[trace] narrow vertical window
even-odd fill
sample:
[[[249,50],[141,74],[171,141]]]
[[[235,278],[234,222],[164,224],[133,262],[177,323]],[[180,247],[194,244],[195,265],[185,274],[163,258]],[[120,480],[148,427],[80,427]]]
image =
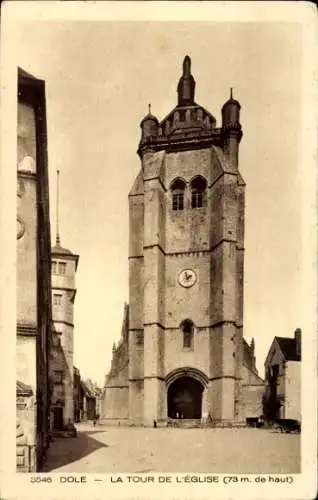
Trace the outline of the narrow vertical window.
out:
[[[185,320],[181,325],[181,327],[183,335],[183,348],[188,349],[194,348],[193,347],[193,337],[194,329],[193,322],[190,320]]]
[[[203,177],[197,176],[191,183],[191,207],[194,208],[200,208],[206,205],[206,181]]]
[[[56,261],[52,261],[52,274],[56,274],[57,272],[57,265]]]
[[[63,382],[63,371],[54,371],[54,380],[55,384],[62,384]]]
[[[54,294],[53,297],[53,304],[56,305],[61,305],[62,295],[60,294]]]
[[[59,274],[64,275],[66,270],[66,263],[63,262],[59,262]]]
[[[183,210],[184,208],[184,200],[185,184],[182,180],[178,179],[172,183],[171,188],[172,204],[172,208],[174,211]]]

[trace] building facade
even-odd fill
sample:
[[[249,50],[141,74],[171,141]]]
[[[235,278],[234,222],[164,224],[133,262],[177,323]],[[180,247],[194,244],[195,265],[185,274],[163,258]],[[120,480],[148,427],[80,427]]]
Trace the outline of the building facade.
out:
[[[295,330],[293,338],[279,337],[275,336],[265,361],[265,382],[264,405],[264,415],[267,421],[271,422],[278,419],[289,420],[296,420],[301,423],[301,331],[299,328]]]
[[[52,417],[54,429],[60,429],[66,426],[74,425],[74,371],[73,366],[74,344],[73,334],[74,330],[74,303],[76,295],[75,276],[78,264],[79,256],[74,254],[69,250],[61,246],[59,234],[55,245],[52,249],[52,297],[53,319],[55,332],[54,335],[54,347],[53,386]]]
[[[95,398],[94,409],[94,413],[93,420],[94,418],[98,418],[101,416],[102,406],[102,389],[98,386],[96,382],[95,382],[90,379],[87,379],[83,381],[86,388],[89,392],[89,394]]]
[[[50,233],[46,114],[45,83],[20,69],[18,73],[18,126],[17,205],[17,353],[16,360],[17,384],[17,469],[23,471],[38,471],[44,460],[49,443],[51,386],[50,381],[50,343],[52,327],[50,257]]]
[[[263,403],[262,405],[264,390],[264,381],[259,375],[256,367],[255,346],[255,342],[252,338],[250,345],[243,339],[243,352],[242,383],[242,387],[244,406],[244,412],[247,425],[248,424],[255,425],[259,423],[261,417],[263,417]]]
[[[245,184],[239,170],[239,146],[242,136],[240,120],[240,103],[232,97],[222,106],[222,126],[217,128],[215,117],[195,101],[195,81],[191,72],[191,60],[187,55],[183,62],[183,71],[177,87],[178,101],[176,106],[161,122],[150,113],[141,121],[141,138],[138,151],[141,161],[141,169],[129,194],[130,241],[129,246],[129,305],[125,310],[121,341],[118,346],[114,346],[112,367],[106,381],[103,416],[106,420],[121,419],[146,425],[178,418],[201,420],[209,419],[217,424],[243,425],[246,420],[246,408],[251,382],[262,383],[255,367],[251,368],[252,352],[248,344],[244,352],[243,325],[243,311]]]
[[[78,422],[82,421],[93,420],[96,418],[98,411],[98,402],[100,398],[100,391],[96,389],[89,379],[86,381],[82,380],[79,369],[74,366],[74,422]]]
[[[64,420],[63,416],[65,404],[65,399],[64,380],[67,369],[67,363],[61,342],[61,334],[53,328],[51,346],[51,356],[52,390],[51,413],[51,431],[62,430],[64,426]]]
[[[96,396],[91,388],[87,385],[86,381],[81,381],[81,391],[82,405],[82,409],[81,420],[87,421],[90,420],[94,420],[96,417]]]
[[[79,369],[75,366],[73,366],[73,388],[74,410],[74,422],[76,423],[80,422],[82,416],[83,408],[82,394],[81,383],[81,378]]]

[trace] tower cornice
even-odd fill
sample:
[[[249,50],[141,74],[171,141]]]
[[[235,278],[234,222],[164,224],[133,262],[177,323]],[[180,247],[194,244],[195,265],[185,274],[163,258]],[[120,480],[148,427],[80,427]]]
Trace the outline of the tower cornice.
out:
[[[216,128],[204,131],[202,129],[199,134],[193,130],[183,131],[182,134],[177,134],[169,136],[164,135],[148,142],[149,143],[140,144],[137,153],[142,158],[143,154],[150,149],[155,152],[161,150],[165,150],[169,152],[176,151],[176,152],[181,151],[197,149],[203,149],[213,145],[221,147],[223,143],[222,128]]]

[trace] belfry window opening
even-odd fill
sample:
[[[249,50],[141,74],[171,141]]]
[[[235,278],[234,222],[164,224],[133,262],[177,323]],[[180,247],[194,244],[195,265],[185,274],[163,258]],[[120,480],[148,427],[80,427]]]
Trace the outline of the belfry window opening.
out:
[[[193,342],[194,326],[192,321],[190,320],[185,320],[184,322],[183,320],[181,327],[183,335],[183,348],[187,349],[191,349],[193,346]]]
[[[182,180],[178,179],[173,182],[171,186],[172,198],[172,209],[175,211],[184,209],[184,200],[185,184]]]
[[[205,206],[206,202],[206,180],[203,178],[199,176],[194,179],[191,183],[191,207],[194,208],[200,208]]]

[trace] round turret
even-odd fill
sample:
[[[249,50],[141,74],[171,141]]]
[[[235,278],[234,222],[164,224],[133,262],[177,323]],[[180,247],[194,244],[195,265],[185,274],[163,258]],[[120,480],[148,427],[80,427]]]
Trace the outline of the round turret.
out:
[[[159,122],[157,118],[153,115],[151,113],[151,106],[149,103],[149,111],[147,115],[145,116],[141,122],[140,126],[142,130],[142,133],[141,142],[145,142],[149,140],[150,139],[158,137]]]
[[[240,111],[241,105],[237,100],[233,98],[232,89],[231,87],[230,99],[223,105],[222,110],[222,126],[223,130],[230,130],[228,129],[237,130],[241,130],[240,119]]]

